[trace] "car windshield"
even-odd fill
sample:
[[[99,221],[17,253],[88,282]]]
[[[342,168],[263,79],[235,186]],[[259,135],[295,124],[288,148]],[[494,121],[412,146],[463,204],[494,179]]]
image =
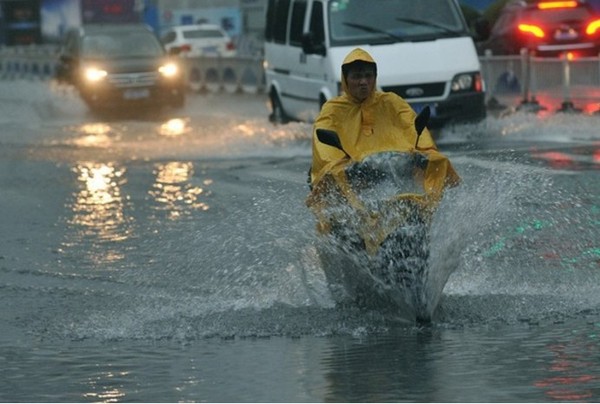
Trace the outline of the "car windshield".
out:
[[[223,34],[220,30],[214,29],[199,29],[197,30],[187,30],[183,31],[183,37],[186,39],[194,39],[215,38],[223,38]]]
[[[368,43],[373,44],[391,42],[429,40],[433,38],[453,36],[463,36],[468,35],[467,29],[459,9],[452,0],[334,0],[329,2],[329,25],[332,45],[342,46]]]
[[[111,33],[86,36],[83,40],[82,45],[82,56],[92,58],[115,58],[138,57],[152,57],[162,55],[164,51],[160,43],[152,34],[143,32],[142,33],[114,34]]]

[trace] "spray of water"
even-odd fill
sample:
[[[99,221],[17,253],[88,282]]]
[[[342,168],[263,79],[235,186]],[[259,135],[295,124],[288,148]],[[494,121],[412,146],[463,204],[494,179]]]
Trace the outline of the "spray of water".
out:
[[[153,160],[202,161],[202,169],[195,165],[196,171],[212,181],[208,210],[192,215],[194,222],[169,226],[169,219],[148,226],[159,235],[142,240],[130,238],[142,252],[132,259],[145,265],[126,264],[127,272],[112,267],[110,277],[58,277],[49,299],[61,308],[64,299],[78,301],[77,310],[64,314],[63,321],[47,323],[69,338],[194,338],[210,336],[329,334],[386,329],[388,319],[374,311],[365,312],[353,307],[336,307],[317,253],[313,217],[305,206],[307,161],[310,157],[310,125],[294,124],[278,127],[266,123],[266,117],[189,115],[183,136],[165,136],[160,127],[166,122],[93,121],[95,134],[81,128],[92,122],[76,95],[64,89],[51,89],[53,95],[39,94],[39,83],[14,83],[40,98],[32,103],[29,95],[4,101],[0,120],[10,128],[31,128],[31,136],[59,139],[51,144],[75,148],[79,154],[87,147],[95,159],[102,159],[102,149],[128,163],[134,151],[136,161]],[[425,292],[428,311],[444,321],[461,323],[496,318],[504,321],[539,318],[547,313],[567,313],[599,307],[598,241],[600,217],[598,180],[577,182],[579,177],[571,172],[557,172],[523,159],[531,142],[559,144],[598,142],[596,118],[556,114],[545,118],[518,113],[512,117],[490,118],[480,125],[448,128],[439,144],[443,152],[446,145],[476,143],[474,150],[450,156],[464,183],[447,192],[432,222],[430,265]],[[24,134],[8,131],[9,140]],[[510,145],[500,153],[503,141]],[[132,231],[139,231],[139,220]]]
[[[477,143],[477,150],[490,149],[488,153],[466,154],[453,160],[466,181],[458,188],[448,193],[437,215],[432,240],[432,270],[439,276],[438,291],[448,278],[443,295],[437,295],[441,302],[441,319],[449,321],[538,321],[542,318],[554,318],[598,308],[598,250],[598,183],[594,175],[597,169],[592,146],[572,152],[570,148],[595,142],[599,136],[592,128],[598,123],[591,117],[556,114],[547,118],[524,113],[501,119],[489,119],[480,126],[456,128],[446,134],[451,138],[463,135],[460,141]],[[562,159],[558,162],[549,160],[557,155]],[[540,147],[548,149],[548,153],[539,153]],[[537,158],[544,164],[535,164]]]

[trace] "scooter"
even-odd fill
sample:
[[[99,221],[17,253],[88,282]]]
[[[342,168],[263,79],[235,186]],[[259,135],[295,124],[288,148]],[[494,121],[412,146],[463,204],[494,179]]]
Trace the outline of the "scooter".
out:
[[[441,191],[428,189],[428,176],[439,174],[437,169],[427,170],[432,160],[427,152],[418,151],[418,141],[429,120],[430,111],[427,106],[416,118],[417,141],[414,150],[403,152],[391,151],[372,154],[362,160],[348,164],[344,170],[336,175],[331,175],[309,195],[308,204],[319,221],[318,228],[323,237],[318,244],[318,253],[333,296],[339,303],[399,310],[401,318],[422,323],[430,322],[434,308],[429,304],[427,296],[428,263],[430,251],[429,235],[432,218],[441,196]],[[321,142],[345,152],[336,132],[317,128],[317,138]]]

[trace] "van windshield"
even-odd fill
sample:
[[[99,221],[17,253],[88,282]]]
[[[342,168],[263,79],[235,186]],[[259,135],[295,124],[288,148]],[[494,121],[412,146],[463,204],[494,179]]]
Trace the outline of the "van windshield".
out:
[[[332,46],[340,46],[387,43],[405,41],[421,41],[444,37],[468,36],[469,34],[460,10],[452,0],[331,0],[329,4],[329,27]]]

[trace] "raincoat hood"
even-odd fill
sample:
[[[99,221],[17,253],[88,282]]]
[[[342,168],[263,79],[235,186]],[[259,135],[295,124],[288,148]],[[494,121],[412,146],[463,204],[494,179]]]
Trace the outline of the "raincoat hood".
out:
[[[344,72],[345,68],[352,63],[360,61],[373,64],[376,69],[377,65],[376,62],[368,52],[360,48],[356,48],[347,55],[343,61],[342,66],[342,79],[341,77],[342,90],[348,95],[348,89],[346,79]]]

